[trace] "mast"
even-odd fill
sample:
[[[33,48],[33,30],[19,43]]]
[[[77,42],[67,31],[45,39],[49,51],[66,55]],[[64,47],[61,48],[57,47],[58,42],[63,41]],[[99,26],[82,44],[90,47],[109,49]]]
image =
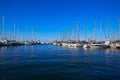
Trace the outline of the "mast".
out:
[[[114,33],[115,33],[113,30],[112,35],[112,41],[114,41],[115,37]]]
[[[14,40],[16,40],[16,30],[15,32],[16,28],[16,24],[14,24]]]
[[[66,28],[65,37],[66,35],[66,41],[68,41],[68,28]]]
[[[94,18],[94,37],[96,43],[96,20]]]
[[[61,43],[62,41],[62,31],[61,33]]]
[[[34,31],[32,27],[32,39],[34,42]]]
[[[11,39],[10,31],[8,32],[9,38],[10,41]]]
[[[118,31],[119,37],[119,41],[120,39],[120,18],[119,21],[119,33]]]
[[[66,30],[66,40],[68,43],[68,27]]]
[[[59,32],[57,36],[58,37],[58,41],[61,41],[61,33]]]
[[[29,32],[28,29],[28,25],[26,23],[26,35],[24,36],[30,37],[28,36]],[[27,39],[26,40],[27,42]]]
[[[66,41],[66,30],[65,33],[63,35],[63,41]]]
[[[108,34],[107,38],[109,39],[109,28],[108,17],[106,23],[107,21],[107,30]]]
[[[2,16],[2,38],[4,38],[4,16]]]
[[[74,42],[75,38],[75,26],[73,26],[72,33],[72,39]]]
[[[58,32],[57,37],[57,41],[59,41],[59,37],[58,39],[59,34]]]
[[[84,20],[84,26],[85,36],[84,34],[85,38],[85,42],[86,40],[86,20]]]
[[[17,33],[18,37],[18,41],[20,42],[21,41],[20,36],[20,29],[18,29],[18,35]]]
[[[102,43],[102,38],[103,34],[102,33],[102,20],[100,23],[100,30],[101,34],[100,32],[101,36],[101,41]]]
[[[80,21],[78,21],[78,43],[80,40]]]

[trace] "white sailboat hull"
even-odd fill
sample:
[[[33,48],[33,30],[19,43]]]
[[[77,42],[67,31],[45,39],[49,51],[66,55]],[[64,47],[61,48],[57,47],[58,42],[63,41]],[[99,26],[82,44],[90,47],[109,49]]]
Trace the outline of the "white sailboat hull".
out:
[[[97,49],[105,49],[110,47],[108,45],[100,44],[89,44],[90,48]]]
[[[78,43],[68,43],[68,47],[82,47],[82,45]]]
[[[68,44],[66,43],[62,43],[62,46],[68,46]]]

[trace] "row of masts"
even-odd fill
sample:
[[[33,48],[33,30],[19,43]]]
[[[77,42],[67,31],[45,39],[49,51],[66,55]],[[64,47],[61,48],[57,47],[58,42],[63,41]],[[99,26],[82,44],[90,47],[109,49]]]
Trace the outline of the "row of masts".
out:
[[[4,16],[2,16],[2,30],[1,34],[2,34],[0,41],[0,47],[3,46],[7,46],[16,45],[14,46],[19,45],[31,45],[40,44],[40,41],[35,41],[34,34],[34,30],[32,27],[31,36],[31,40],[25,40],[26,37],[24,35],[23,37],[25,41],[21,40],[20,39],[20,35],[17,34],[16,28],[16,24],[14,24],[13,38],[11,35],[10,31],[9,31],[7,36],[5,35],[6,31],[5,33],[4,19]],[[18,31],[19,32],[20,32],[19,28]],[[12,32],[12,31],[11,30],[11,32]],[[27,30],[27,32],[28,32],[28,31]]]
[[[85,33],[83,33],[85,38],[83,41],[80,36],[81,36],[80,29],[81,29],[80,27],[80,23],[78,20],[78,27],[77,29],[74,25],[72,28],[72,32],[70,36],[68,33],[68,29],[67,31],[66,29],[65,35],[62,36],[61,34],[61,41],[57,40],[56,41],[54,44],[65,46],[72,47],[77,47],[92,48],[111,48],[109,47],[114,48],[120,48],[120,38],[116,40],[111,40],[110,36],[110,32],[108,22],[107,20],[107,24],[106,35],[105,33],[105,29],[104,31],[104,35],[106,36],[104,40],[103,39],[103,28],[104,30],[102,22],[100,22],[100,26],[99,31],[100,31],[99,35],[96,35],[98,28],[96,24],[96,20],[94,18],[94,33],[93,31],[94,35],[93,39],[89,38],[88,39],[87,41],[87,35],[86,37],[87,33],[86,35],[87,31],[87,27],[85,23],[84,31],[85,29]],[[118,30],[119,34],[118,32],[119,36],[117,37],[120,37],[120,20],[119,23],[119,32]],[[97,41],[97,37],[99,37],[99,41]],[[77,34],[77,39],[76,36],[76,32]],[[66,32],[67,34],[67,35],[66,37]],[[85,22],[86,24],[86,21]]]
[[[79,20],[78,22],[78,26],[77,24],[78,28],[74,26],[72,28],[71,35],[69,34],[68,29],[68,27],[63,35],[62,31],[61,34],[61,35],[60,37],[58,33],[57,38],[56,42],[57,41],[68,41],[70,40],[75,41],[79,41],[77,42],[82,41],[82,38],[84,41],[88,41],[88,39],[92,39],[90,38],[87,39],[87,31],[86,22],[85,20],[84,29],[84,33],[80,34],[82,33],[79,31],[81,31],[80,22]],[[99,26],[101,27],[98,27],[97,28],[96,21],[94,18],[94,37],[93,38],[96,43],[97,41],[97,39],[98,37],[95,36],[99,36],[99,40],[99,41],[103,42],[102,41],[106,39],[106,40],[109,39],[113,41],[115,41],[113,40],[114,36],[112,34],[110,38],[110,28],[108,27],[110,27],[108,23],[108,21],[107,19],[106,31],[104,27],[103,29],[103,26],[102,21],[101,21]],[[119,26],[118,33],[117,32],[116,30],[116,35],[117,33],[118,35],[118,39],[115,40],[119,40],[120,40],[120,19],[119,22]],[[99,32],[99,35],[95,35],[97,34],[97,30],[99,30],[100,34]],[[84,34],[84,40],[82,37],[81,39],[82,34]],[[105,36],[105,39],[103,39],[103,36]],[[76,32],[77,34],[77,39],[76,36]],[[115,33],[113,33],[114,34],[115,36]],[[60,38],[61,36],[61,40]]]
[[[4,16],[2,16],[2,30],[1,35],[2,33],[1,39],[7,38],[7,36],[5,36],[5,31],[4,20]],[[15,40],[17,40],[17,35],[16,35],[18,31],[19,34],[20,32],[19,28],[17,32],[16,30],[18,29],[16,29],[16,25],[15,22],[13,28],[14,26],[13,37],[12,39]],[[32,26],[32,31],[30,32],[32,32],[31,36],[32,34],[31,39],[32,40],[36,39],[34,37],[34,30]],[[10,31],[7,33],[9,37],[10,40],[11,38],[10,33],[11,35]],[[28,32],[28,27],[27,30],[26,32]],[[21,39],[19,38],[18,38],[19,41]]]
[[[82,40],[81,39],[80,37],[81,35],[81,31],[80,33],[81,28],[80,25],[80,21],[78,21],[78,28],[77,28],[74,26],[73,25],[72,31],[72,35],[69,35],[68,28],[66,29],[65,34],[62,34],[61,32],[61,41],[66,41],[71,40],[75,41],[76,37],[75,39],[76,30],[78,30],[78,41]],[[5,38],[5,34],[4,36],[5,33],[4,28],[4,16],[2,16],[2,38]],[[100,22],[100,35],[101,33],[100,38],[102,42],[103,37],[102,39],[103,35],[103,29],[102,22]],[[109,33],[110,33],[108,21],[107,19],[107,31],[106,29],[107,33],[106,39],[110,39],[110,37]],[[96,21],[94,18],[94,41],[96,41]],[[85,30],[84,34],[84,38],[85,36],[84,40],[87,41],[86,34],[87,30],[86,32],[87,29],[86,24],[86,20],[84,26],[84,32]],[[14,38],[12,39],[16,40],[16,25],[14,22]],[[32,27],[32,36],[31,40],[34,40],[34,31]],[[118,33],[120,37],[120,19],[119,21],[119,33]],[[58,36],[60,35],[57,35],[57,40],[60,38]],[[28,32],[28,28],[27,31],[25,32]],[[10,31],[9,34],[10,36]],[[19,31],[19,30],[18,29],[18,31]]]
[[[94,36],[94,40],[91,40],[91,38],[89,38],[87,39],[88,36],[87,31],[86,21],[85,20],[84,30],[84,34],[83,32],[85,39],[82,41],[81,35],[82,35],[81,33],[82,27],[81,29],[80,21],[78,21],[77,29],[73,24],[72,30],[70,35],[69,33],[68,26],[66,29],[64,34],[61,33],[63,32],[60,33],[61,39],[59,37],[58,38],[59,34],[57,35],[57,40],[55,40],[61,44],[71,46],[83,46],[83,44],[82,42],[83,42],[85,43],[84,45],[89,44],[89,46],[98,46],[96,47],[101,46],[99,47],[103,46],[107,46],[103,44],[102,45],[103,39],[103,29],[102,22],[100,22],[100,30],[99,28],[100,33],[99,37],[101,41],[100,40],[101,44],[98,44],[97,37],[95,37],[99,35],[96,35],[97,31],[97,27],[98,28],[96,24],[96,20],[94,18],[94,33],[93,31]],[[28,44],[33,44],[42,43],[39,41],[40,42],[35,42],[34,39],[35,39],[34,36],[34,29],[32,28],[31,34],[32,32],[31,40],[27,40],[23,42],[21,41],[17,41],[17,36],[19,35],[16,35],[16,24],[14,24],[14,29],[13,34],[14,32],[13,38],[10,38],[13,40],[4,40],[6,39],[4,27],[4,15],[2,18],[2,38],[1,36],[0,46],[3,42],[5,45],[11,44],[9,45],[13,44],[16,45],[21,44],[19,45],[23,44],[21,45]],[[104,41],[106,44],[109,44],[110,37],[109,31],[110,33],[108,22],[107,20],[107,28],[106,32],[107,30],[106,42]],[[118,33],[120,37],[120,19],[119,21],[119,33]],[[26,29],[27,31],[25,32],[28,32],[28,29]],[[9,31],[9,35],[10,37],[10,33]],[[92,41],[92,45],[90,42]],[[20,40],[19,37],[18,40]],[[77,36],[77,38],[75,37]],[[114,40],[113,42],[115,42]],[[111,45],[107,45],[109,46]],[[19,30],[18,31],[19,33]],[[76,34],[77,32],[77,35]],[[104,34],[105,36],[105,33]],[[120,40],[119,41],[120,43]]]

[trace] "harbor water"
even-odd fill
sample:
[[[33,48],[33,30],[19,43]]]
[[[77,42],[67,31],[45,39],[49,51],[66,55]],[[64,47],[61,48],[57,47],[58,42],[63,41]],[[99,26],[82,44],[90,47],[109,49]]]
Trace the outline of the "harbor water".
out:
[[[119,80],[120,78],[120,50],[102,49],[91,50],[91,49],[71,48],[59,46],[51,45],[29,45],[29,46],[3,47],[0,48],[0,80]]]

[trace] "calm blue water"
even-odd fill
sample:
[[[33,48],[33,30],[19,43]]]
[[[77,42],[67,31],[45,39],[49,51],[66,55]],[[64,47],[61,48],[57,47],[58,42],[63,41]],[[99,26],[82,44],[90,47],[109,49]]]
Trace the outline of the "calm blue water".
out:
[[[26,46],[10,47],[6,47],[0,48],[0,80],[120,80],[120,50],[89,50],[69,48],[65,47],[50,45],[37,45],[33,46]]]

